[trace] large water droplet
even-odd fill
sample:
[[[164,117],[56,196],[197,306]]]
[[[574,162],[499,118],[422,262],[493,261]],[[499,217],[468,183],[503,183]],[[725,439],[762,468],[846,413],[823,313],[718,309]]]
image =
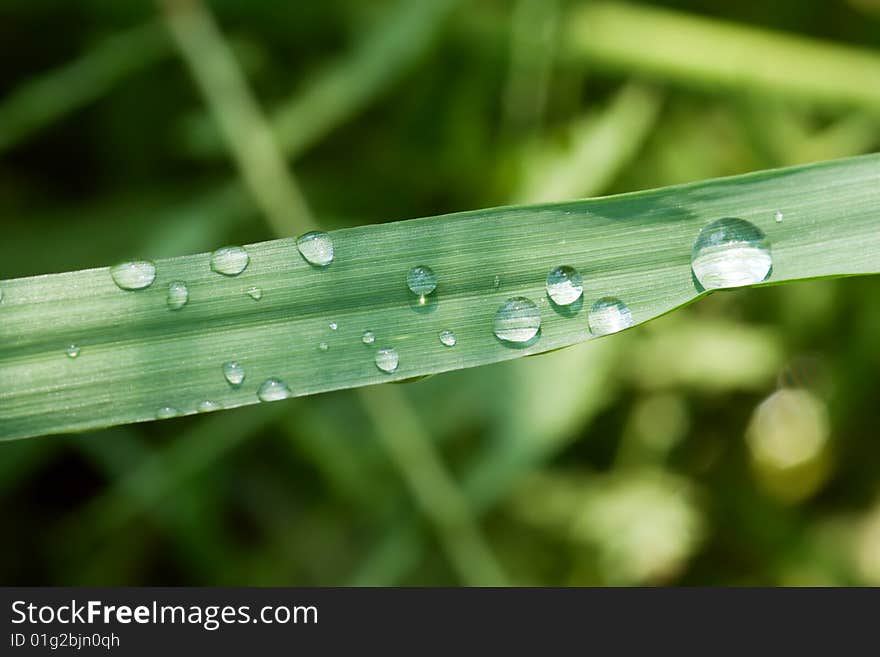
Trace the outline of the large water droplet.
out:
[[[211,400],[204,400],[198,404],[197,408],[198,412],[203,413],[219,410],[223,407],[218,403]]]
[[[186,283],[182,281],[174,281],[169,283],[166,301],[168,308],[172,310],[180,310],[188,301],[189,293]]]
[[[439,336],[440,342],[444,345],[448,347],[452,347],[456,345],[457,340],[453,330],[445,329],[440,332]]]
[[[365,330],[362,335],[362,342],[367,345],[372,345],[375,341],[375,335],[373,331],[369,330]]]
[[[156,274],[156,268],[155,264],[149,261],[131,261],[118,264],[110,268],[110,274],[115,284],[120,288],[124,290],[139,290],[148,287],[154,282]]]
[[[430,267],[422,265],[418,265],[411,268],[407,274],[407,284],[410,290],[415,294],[419,296],[425,296],[430,294],[437,288],[437,276]]]
[[[630,311],[626,304],[615,297],[602,297],[592,305],[587,318],[591,333],[595,336],[601,336],[617,332],[632,326],[634,322]]]
[[[175,408],[171,406],[163,406],[158,409],[156,413],[156,419],[167,419],[175,417],[179,415],[179,411]]]
[[[243,382],[245,378],[245,369],[238,361],[230,361],[222,364],[222,369],[224,377],[229,384],[233,386],[240,386]]]
[[[247,252],[243,247],[237,246],[225,246],[214,251],[211,256],[210,266],[213,271],[228,276],[236,276],[242,273],[249,264],[249,256]]]
[[[304,234],[297,238],[296,243],[299,251],[304,259],[310,264],[323,267],[329,265],[334,260],[334,249],[331,237],[328,233],[319,231],[313,231]]]
[[[66,354],[69,358],[73,359],[78,357],[81,351],[79,346],[75,344],[71,344],[65,349]]]
[[[556,305],[566,306],[572,304],[580,298],[583,292],[582,276],[576,268],[566,265],[561,265],[550,271],[546,280],[546,284],[547,294]]]
[[[399,360],[398,352],[393,348],[385,348],[377,351],[375,357],[375,365],[382,371],[388,373],[393,373],[398,368]]]
[[[493,321],[493,332],[502,341],[513,343],[524,343],[529,341],[537,335],[541,325],[541,319],[540,312],[535,303],[524,297],[514,297],[509,299],[498,308]]]
[[[285,382],[280,379],[272,377],[266,380],[260,385],[257,395],[260,400],[264,402],[269,402],[282,400],[291,396],[291,391]]]
[[[769,274],[772,264],[772,259],[769,242],[763,232],[753,224],[741,219],[728,217],[720,219],[705,226],[700,232],[693,246],[691,266],[695,276],[704,289],[730,288],[754,284],[765,280]]]
[[[263,294],[262,289],[256,286],[252,286],[246,290],[246,294],[251,298],[256,301],[258,301],[262,298]]]

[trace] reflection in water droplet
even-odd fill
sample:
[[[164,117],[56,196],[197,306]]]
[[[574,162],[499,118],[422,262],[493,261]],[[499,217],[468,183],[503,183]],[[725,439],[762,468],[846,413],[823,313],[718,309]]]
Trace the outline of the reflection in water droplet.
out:
[[[246,250],[239,246],[228,246],[217,249],[212,253],[210,266],[213,271],[220,274],[228,276],[236,276],[243,272],[249,263],[249,256]]]
[[[769,242],[763,232],[753,224],[738,218],[723,218],[707,225],[700,232],[694,244],[692,252],[692,269],[695,276],[704,289],[731,288],[759,283],[767,278],[771,270],[772,260]]]
[[[222,369],[224,377],[229,384],[233,386],[240,386],[245,379],[245,370],[243,366],[236,361],[230,361],[222,364]]]
[[[332,322],[330,322],[329,325],[328,324],[330,330],[335,331],[338,329],[338,324],[334,321]]]
[[[774,215],[774,220],[775,218],[776,223],[780,223],[783,221],[784,217],[783,213],[781,211],[777,210]]]
[[[260,386],[257,394],[259,399],[264,402],[271,402],[285,399],[291,396],[291,391],[285,382],[280,379],[272,377],[266,380]]]
[[[375,335],[373,331],[369,330],[365,330],[362,335],[362,342],[367,345],[372,345],[375,341]]]
[[[382,371],[388,373],[393,373],[398,368],[399,358],[397,351],[393,348],[385,348],[377,351],[375,357],[375,365]]]
[[[180,310],[188,301],[189,292],[186,283],[182,281],[174,281],[169,283],[166,301],[168,308],[172,310]]]
[[[155,264],[149,261],[133,261],[118,264],[110,268],[111,278],[118,287],[124,290],[139,290],[148,287],[154,282],[156,274],[156,269]]]
[[[66,349],[66,355],[70,358],[77,358],[80,353],[80,347],[75,344],[70,344]]]
[[[210,400],[204,400],[198,404],[197,410],[201,413],[210,412],[218,410],[222,408],[221,404]]]
[[[572,304],[580,298],[583,292],[582,275],[573,267],[565,265],[561,265],[550,271],[546,280],[546,286],[547,294],[556,305],[565,306]]]
[[[411,268],[407,274],[407,287],[415,294],[422,297],[430,294],[437,288],[437,276],[430,267],[422,265],[418,265]]]
[[[256,286],[253,286],[247,289],[246,294],[251,298],[256,301],[258,301],[262,298],[263,294],[262,289]]]
[[[320,342],[318,346],[318,349],[323,352],[326,352],[329,348],[329,346],[327,342]]]
[[[331,237],[328,233],[319,231],[313,231],[302,235],[296,239],[297,248],[304,259],[310,264],[323,267],[331,264],[334,258],[334,249]]]
[[[441,331],[439,335],[440,342],[444,345],[448,347],[452,347],[456,345],[457,340],[455,335],[453,331],[447,329]]]
[[[596,337],[614,333],[633,326],[634,322],[630,311],[626,304],[614,297],[602,297],[594,303],[589,311],[588,322],[591,333]]]
[[[156,419],[167,419],[175,417],[179,415],[179,411],[175,408],[171,406],[163,406],[157,410],[156,415]]]
[[[500,306],[496,312],[493,323],[493,332],[502,341],[513,343],[523,343],[527,342],[536,336],[541,326],[541,318],[539,309],[530,299],[523,297],[514,297],[509,299]]]

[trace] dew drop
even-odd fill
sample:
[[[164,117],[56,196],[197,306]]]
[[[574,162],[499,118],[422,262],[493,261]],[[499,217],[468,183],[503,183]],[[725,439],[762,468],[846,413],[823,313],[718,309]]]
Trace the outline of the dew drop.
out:
[[[251,298],[256,301],[258,301],[262,298],[263,294],[262,289],[256,286],[252,286],[246,290],[246,294]]]
[[[172,310],[180,310],[188,301],[189,293],[186,283],[182,281],[174,281],[169,283],[166,301],[168,308]]]
[[[363,344],[370,345],[375,342],[375,335],[373,331],[369,330],[365,330],[362,335],[362,340]]]
[[[131,261],[118,264],[110,268],[110,274],[115,284],[120,288],[124,290],[139,290],[148,287],[154,282],[156,274],[156,267],[153,262],[145,261]]]
[[[247,252],[243,247],[237,246],[225,246],[214,251],[211,256],[211,260],[210,264],[212,271],[227,276],[236,276],[242,273],[249,264],[249,256]]]
[[[512,297],[502,304],[496,312],[493,322],[493,332],[502,341],[513,343],[526,343],[537,335],[541,325],[541,318],[539,309],[530,299],[523,297]]]
[[[328,343],[326,342],[322,342],[318,344],[318,349],[323,352],[324,352],[328,351],[329,347]]]
[[[66,354],[69,358],[74,359],[78,357],[81,351],[80,347],[75,344],[71,344],[65,349]]]
[[[238,361],[229,361],[222,365],[223,376],[230,385],[236,387],[241,385],[245,379],[245,369]]]
[[[331,237],[328,233],[319,231],[313,231],[304,234],[297,238],[296,242],[298,250],[302,256],[309,264],[323,267],[331,264],[334,258],[334,249]]]
[[[763,232],[753,224],[739,218],[722,218],[705,226],[700,232],[693,246],[691,266],[695,276],[704,289],[713,289],[739,287],[758,283],[766,279],[772,266],[772,259],[769,242]]]
[[[448,347],[452,347],[456,345],[457,340],[454,332],[448,329],[445,329],[440,332],[439,336],[440,342],[444,345]]]
[[[338,329],[338,325],[337,322],[333,321],[331,322],[330,322],[328,326],[330,330],[335,331]]]
[[[270,402],[282,400],[291,396],[291,391],[285,382],[275,377],[265,380],[260,386],[257,393],[259,399],[264,402]]]
[[[437,288],[437,276],[430,267],[422,265],[418,265],[411,268],[407,274],[407,285],[412,292],[421,297],[431,294]]]
[[[784,217],[783,213],[781,211],[777,210],[774,215],[774,219],[776,223],[780,223],[783,221]]]
[[[387,373],[393,373],[398,368],[399,360],[398,352],[393,348],[385,348],[377,351],[375,357],[375,363],[378,369]]]
[[[204,400],[198,404],[197,409],[199,413],[204,413],[219,410],[222,408],[221,404],[210,400]]]
[[[496,275],[493,280],[493,288],[495,289],[499,289],[501,285],[501,281],[500,276]]]
[[[634,322],[630,311],[626,304],[615,297],[608,296],[599,299],[591,306],[588,317],[588,322],[591,333],[595,336],[602,336],[614,333],[633,326]]]
[[[580,298],[583,292],[582,276],[576,268],[566,265],[562,265],[551,270],[546,279],[546,286],[547,294],[554,303],[561,306],[567,306],[572,304]]]
[[[163,406],[158,409],[156,413],[156,419],[167,419],[175,417],[179,415],[179,411],[175,408],[171,406]]]

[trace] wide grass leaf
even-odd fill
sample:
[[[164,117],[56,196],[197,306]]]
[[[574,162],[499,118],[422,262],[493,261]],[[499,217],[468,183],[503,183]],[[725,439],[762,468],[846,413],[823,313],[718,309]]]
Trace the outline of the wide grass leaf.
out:
[[[702,227],[723,217],[736,217],[756,225],[768,240],[773,264],[764,285],[815,277],[864,274],[880,272],[880,156],[873,155],[622,195],[547,205],[499,208],[333,231],[334,261],[327,267],[313,267],[300,256],[294,237],[245,246],[250,260],[243,273],[231,277],[212,271],[210,253],[156,261],[155,281],[143,290],[127,291],[115,285],[109,267],[0,282],[0,437],[7,439],[87,429],[257,403],[259,389],[271,378],[280,382],[263,389],[299,395],[412,378],[561,348],[593,337],[588,324],[589,308],[604,296],[624,301],[636,325],[688,303],[705,293],[691,272],[691,250]],[[537,338],[518,349],[498,340],[492,330],[497,308],[511,297],[525,297],[537,304],[542,322]],[[563,310],[550,303],[544,287],[548,272],[560,264],[576,267],[583,276],[583,301]],[[422,302],[407,286],[407,272],[416,265],[428,265],[438,277],[438,288]],[[168,304],[169,284],[185,282],[188,293],[185,305],[173,311]],[[376,366],[378,352],[394,348],[400,361],[392,373]],[[233,360],[245,370],[239,386],[228,384],[222,366]],[[451,348],[439,340],[442,330],[453,330],[457,341]],[[365,345],[363,332],[372,330],[375,340]]]

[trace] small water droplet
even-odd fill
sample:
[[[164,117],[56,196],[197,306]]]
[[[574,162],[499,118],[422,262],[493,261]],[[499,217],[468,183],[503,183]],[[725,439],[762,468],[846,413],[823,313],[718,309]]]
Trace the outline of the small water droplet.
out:
[[[393,348],[384,348],[377,351],[375,357],[375,365],[382,371],[388,373],[393,373],[398,368],[399,360],[398,352]]]
[[[163,406],[158,409],[156,413],[156,419],[167,419],[175,417],[179,415],[179,411],[175,408],[171,406]]]
[[[198,412],[203,413],[219,410],[222,408],[221,404],[210,400],[204,400],[198,404],[197,408]]]
[[[264,402],[270,402],[282,400],[291,396],[291,391],[285,382],[280,379],[272,377],[266,380],[260,385],[257,395],[260,400]]]
[[[262,298],[263,294],[262,289],[256,286],[252,286],[246,290],[246,294],[251,298],[256,301],[258,301]]]
[[[186,283],[182,281],[174,281],[169,283],[166,301],[168,308],[172,310],[180,310],[188,301],[189,293]]]
[[[411,268],[407,274],[407,284],[410,290],[418,296],[423,297],[432,293],[437,288],[437,276],[430,267],[422,265],[418,265]]]
[[[454,332],[448,329],[445,329],[440,332],[439,336],[440,342],[444,345],[448,347],[452,347],[456,345],[457,340]]]
[[[78,357],[80,353],[80,347],[75,344],[70,344],[66,349],[66,354],[69,358],[73,359]]]
[[[362,335],[362,342],[367,345],[372,345],[375,341],[375,335],[373,331],[369,330],[365,330]]]
[[[335,331],[338,329],[338,325],[337,322],[333,321],[328,324],[330,330]]]
[[[493,280],[493,288],[495,289],[499,289],[501,285],[501,281],[500,276],[496,275]]]
[[[630,311],[626,304],[615,297],[608,296],[599,299],[591,306],[588,317],[588,322],[591,333],[595,336],[602,336],[614,333],[633,326],[634,322]]]
[[[245,379],[245,369],[238,361],[230,361],[222,364],[222,369],[224,377],[229,384],[236,387],[241,385]]]
[[[240,274],[245,270],[249,263],[249,256],[247,252],[243,247],[237,246],[225,246],[214,251],[211,256],[210,267],[215,272],[227,276],[236,276]]]
[[[541,316],[536,304],[526,297],[512,297],[502,304],[496,312],[493,322],[493,332],[502,341],[513,343],[523,343],[527,342],[536,336],[541,326]]]
[[[298,250],[304,259],[310,264],[323,267],[331,264],[334,258],[334,248],[332,240],[328,233],[319,231],[313,231],[304,234],[297,238],[296,242]]]
[[[562,265],[551,270],[546,279],[546,286],[547,294],[554,303],[561,306],[567,306],[572,304],[580,298],[583,292],[582,276],[576,268],[566,265]]]
[[[774,215],[774,218],[776,223],[780,223],[783,221],[784,217],[783,213],[781,211],[777,210]]]
[[[148,287],[154,282],[156,274],[156,267],[153,262],[145,261],[131,261],[118,264],[110,268],[111,277],[116,285],[123,290],[139,290]]]
[[[324,342],[320,342],[318,346],[318,349],[323,352],[326,352],[329,348],[329,347],[328,343]]]
[[[731,288],[759,283],[768,277],[772,264],[772,259],[769,242],[763,232],[753,224],[741,219],[728,217],[720,219],[705,226],[700,232],[693,246],[691,266],[695,276],[704,289]]]

